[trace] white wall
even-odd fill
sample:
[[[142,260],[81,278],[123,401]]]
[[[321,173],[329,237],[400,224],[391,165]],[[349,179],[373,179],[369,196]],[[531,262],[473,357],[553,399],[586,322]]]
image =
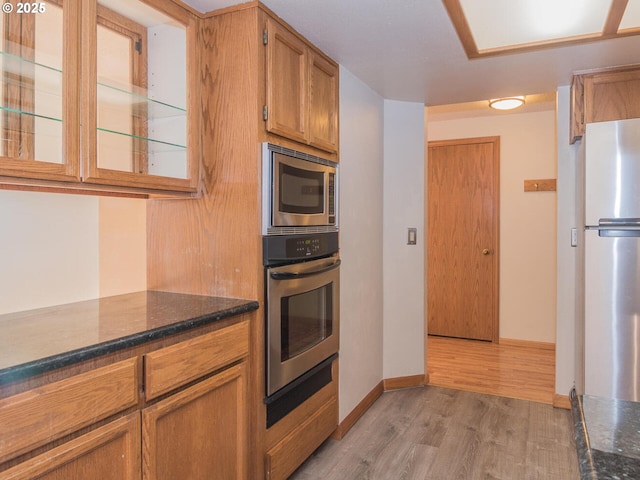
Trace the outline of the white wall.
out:
[[[146,200],[111,197],[102,197],[98,199],[99,237],[99,296],[103,297],[144,290],[146,289],[147,242],[146,229]]]
[[[471,117],[439,121],[430,115],[427,127],[428,141],[491,136],[500,136],[500,309],[500,338],[556,343],[556,253],[557,241],[556,192],[524,193],[523,181],[527,179],[539,179],[556,178],[556,119],[555,110],[552,105],[549,110],[529,113],[518,113]]]
[[[382,379],[383,361],[382,351],[383,315],[383,283],[382,279],[383,237],[382,211],[383,207],[383,172],[384,100],[344,68],[340,67],[340,246],[341,251],[340,362],[339,388],[340,422],[344,419]]]
[[[0,314],[78,301],[98,297],[98,202],[95,197],[16,191],[0,191],[0,223],[2,230],[0,237]]]
[[[577,294],[579,254],[580,248],[570,247],[570,232],[571,228],[580,226],[581,222],[578,218],[579,213],[576,207],[577,186],[576,181],[579,143],[569,145],[570,86],[559,87],[557,95],[558,154],[558,225],[557,248],[558,263],[557,268],[557,330],[556,353],[556,393],[567,396],[575,381],[579,389],[581,385],[581,346],[577,339],[581,338],[581,331],[577,324],[581,311],[577,304],[582,298]],[[580,239],[584,238],[580,231]]]
[[[146,212],[144,200],[18,191],[0,191],[0,285],[0,314],[74,302],[104,296],[146,289]]]
[[[384,278],[383,283],[384,299],[383,357],[384,361],[383,378],[388,379],[424,373],[424,255],[425,251],[424,214],[424,104],[384,100],[384,199],[383,222]],[[407,245],[407,230],[410,226],[418,229],[417,245]]]

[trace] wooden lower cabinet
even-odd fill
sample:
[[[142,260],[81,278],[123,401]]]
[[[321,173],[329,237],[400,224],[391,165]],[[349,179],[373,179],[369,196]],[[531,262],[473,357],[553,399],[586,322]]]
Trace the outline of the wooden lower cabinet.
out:
[[[0,473],[0,480],[83,480],[87,479],[114,480],[134,480],[140,478],[140,413],[136,412],[122,417],[24,462],[10,469]]]
[[[311,415],[280,442],[266,453],[266,475],[268,480],[286,480],[329,436],[336,429],[338,421],[338,410],[337,399],[334,398]]]
[[[178,479],[201,480],[238,480],[246,478],[247,442],[248,438],[246,420],[248,416],[245,391],[247,382],[246,367],[243,363],[231,367],[188,388],[164,399],[142,411],[143,480],[174,480]]]
[[[0,463],[25,453],[110,417],[136,405],[138,381],[136,376],[138,361],[137,357],[126,360],[48,384],[20,394],[0,400]]]
[[[143,346],[131,357],[52,382],[46,383],[0,399],[0,480],[248,480],[248,439],[247,366],[249,322],[241,321],[228,326],[173,342],[161,340],[154,345]],[[145,378],[149,392],[141,390]]]

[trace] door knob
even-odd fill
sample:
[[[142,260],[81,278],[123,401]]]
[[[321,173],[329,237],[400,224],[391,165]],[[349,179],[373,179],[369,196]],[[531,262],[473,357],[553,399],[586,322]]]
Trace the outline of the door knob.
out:
[[[482,254],[484,255],[488,255],[490,252],[490,250],[486,248],[482,250]]]

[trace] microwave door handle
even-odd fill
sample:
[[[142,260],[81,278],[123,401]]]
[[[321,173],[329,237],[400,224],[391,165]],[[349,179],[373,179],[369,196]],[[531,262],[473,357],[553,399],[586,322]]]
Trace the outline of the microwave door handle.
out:
[[[271,278],[277,280],[285,280],[302,278],[330,271],[340,266],[342,260],[338,259],[330,265],[316,270],[296,273],[286,272],[271,272],[270,275]]]

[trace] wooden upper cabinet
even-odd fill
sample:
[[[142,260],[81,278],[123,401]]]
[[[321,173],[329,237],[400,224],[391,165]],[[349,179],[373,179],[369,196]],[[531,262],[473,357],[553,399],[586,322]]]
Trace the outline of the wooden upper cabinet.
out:
[[[80,27],[79,22],[80,2],[60,2],[46,1],[38,4],[45,12],[34,14],[4,14],[0,22],[0,96],[0,176],[62,181],[78,181],[80,177],[79,160],[79,55],[77,47],[80,43]]]
[[[197,17],[171,0],[155,0],[151,3],[135,0],[88,0],[81,2],[66,0],[46,0],[37,5],[45,11],[41,14],[5,15],[0,25],[2,58],[0,117],[0,176],[28,179],[31,184],[68,187],[92,190],[124,190],[192,193],[197,191],[199,160],[199,102],[197,46]]]
[[[308,43],[275,20],[267,17],[265,38],[266,46],[266,104],[264,113],[268,132],[333,153],[337,152],[338,140],[338,65],[318,52]]]
[[[198,90],[195,75],[188,73],[197,71],[197,36],[196,19],[188,12],[170,1],[160,0],[153,2],[153,6],[137,0],[116,0],[108,2],[108,8],[100,1],[83,2],[83,45],[88,46],[82,51],[83,89],[87,96],[82,113],[82,135],[83,181],[97,184],[127,186],[160,190],[195,192],[197,185],[198,157],[195,148],[198,144],[197,111]]]
[[[267,29],[268,35],[266,55],[267,71],[266,79],[267,85],[267,103],[266,122],[268,131],[303,143],[307,142],[307,108],[308,86],[307,47],[301,40],[279,24],[271,19],[267,19]]]
[[[586,123],[591,123],[640,117],[640,65],[574,74],[572,85],[571,102],[571,123],[570,142],[573,143],[584,135]]]
[[[311,52],[309,60],[310,87],[309,100],[309,143],[313,146],[331,152],[336,152],[338,143],[338,83],[339,73],[337,65],[328,61],[323,57]]]

